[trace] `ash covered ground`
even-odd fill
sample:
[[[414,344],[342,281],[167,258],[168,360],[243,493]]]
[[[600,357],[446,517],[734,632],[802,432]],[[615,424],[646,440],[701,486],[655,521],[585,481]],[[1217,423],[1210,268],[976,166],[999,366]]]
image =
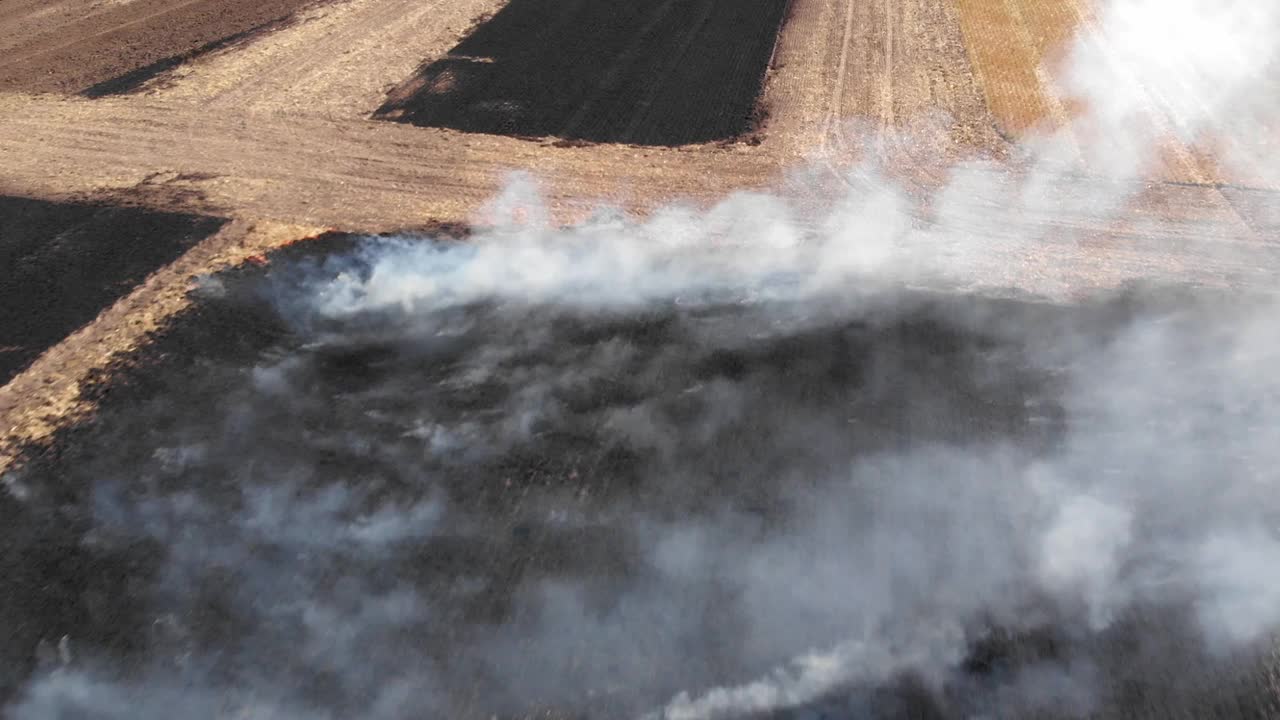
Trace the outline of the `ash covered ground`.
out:
[[[921,212],[912,197],[860,170],[839,180],[848,191],[810,228],[778,197],[737,194],[705,213],[663,207],[639,225],[603,215],[577,228],[553,228],[519,185],[494,201],[492,228],[470,239],[338,239],[281,253],[266,266],[202,279],[198,303],[145,349],[88,387],[99,416],[63,433],[2,478],[0,694],[6,716],[17,718],[309,718],[715,718],[1278,717],[1274,632],[1280,621],[1280,492],[1280,349],[1275,298],[1149,287],[1090,298],[1078,281],[1186,275],[1150,253],[1114,267],[1090,252],[1123,242],[1052,221],[1079,214],[1106,228],[1138,190],[1105,181],[1058,193],[1078,156],[1103,180],[1143,177],[1167,139],[1213,140],[1222,161],[1270,184],[1275,156],[1246,151],[1280,119],[1280,102],[1257,89],[1279,64],[1280,13],[1263,3],[1129,0],[1104,7],[1097,39],[1074,43],[1062,81],[1083,113],[1074,129],[1030,143],[1024,175],[961,165]],[[1036,275],[1037,259],[1066,243],[1086,262],[1077,276],[1035,278],[1075,292],[1071,305],[978,292],[965,276]],[[1254,271],[1270,249],[1200,237],[1214,229],[1175,217],[1143,216],[1186,246]]]
[[[418,238],[343,239],[283,252],[268,265],[202,280],[199,305],[101,388],[102,413],[6,479],[3,616],[11,632],[0,665],[12,718],[86,718],[209,717],[921,718],[1139,716],[1274,717],[1278,710],[1269,638],[1280,614],[1276,520],[1277,346],[1269,330],[1273,301],[1144,288],[1072,305],[920,291],[729,248],[663,250],[609,227],[532,237],[527,230],[462,243]]]

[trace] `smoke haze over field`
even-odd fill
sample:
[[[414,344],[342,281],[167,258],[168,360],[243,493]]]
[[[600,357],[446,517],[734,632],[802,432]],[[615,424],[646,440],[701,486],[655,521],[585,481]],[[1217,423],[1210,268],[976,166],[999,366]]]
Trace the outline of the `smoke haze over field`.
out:
[[[1206,673],[1199,708],[1242,697],[1262,708],[1254,660],[1277,619],[1275,503],[1269,490],[1277,412],[1269,302],[1150,292],[1074,307],[885,290],[835,296],[772,274],[734,288],[686,284],[618,295],[620,284],[563,274],[575,293],[550,292],[543,272],[526,284],[514,270],[480,296],[450,293],[448,277],[501,270],[476,244],[433,245],[371,239],[318,263],[282,264],[265,280],[231,278],[210,310],[242,323],[264,292],[276,309],[256,316],[267,341],[252,365],[221,351],[191,366],[156,370],[141,407],[132,401],[107,410],[97,429],[43,476],[25,478],[35,506],[51,503],[38,488],[91,487],[82,551],[101,565],[126,563],[129,593],[114,597],[90,577],[90,605],[49,628],[72,637],[67,666],[55,651],[13,712],[17,717],[163,715],[182,694],[196,715],[249,713],[277,717],[519,716],[542,709],[567,715],[717,717],[805,706],[842,716],[939,716],[1123,706],[1126,682],[1166,699]],[[524,256],[521,267],[567,265],[589,249],[562,237]]]
[[[1007,238],[1011,217],[1119,208],[1118,184],[1051,199],[1041,190],[1070,169],[1060,138],[1042,138],[1030,174],[1015,178],[978,163],[956,168],[925,221],[912,198],[864,167],[818,223],[776,196],[738,195],[705,212],[670,207],[639,223],[609,214],[567,230],[542,223],[536,178],[516,177],[485,215],[496,222],[470,239],[363,238],[322,257],[294,257],[201,283],[201,312],[161,340],[157,363],[131,377],[67,449],[12,476],[2,511],[16,520],[4,567],[30,567],[0,614],[37,652],[0,655],[13,718],[225,717],[317,718],[516,717],[932,717],[1231,716],[1280,714],[1271,642],[1280,617],[1280,493],[1280,350],[1273,297],[1151,285],[1070,303],[1011,296],[980,273],[997,238],[1034,245],[1044,237]],[[1280,12],[1261,3],[1112,1],[1100,13],[1101,34],[1070,53],[1066,86],[1087,102],[1083,123],[1107,175],[1132,177],[1151,159],[1164,131],[1251,149],[1279,116],[1277,98],[1249,92],[1275,65]],[[1280,158],[1235,153],[1226,157],[1263,173]],[[1177,46],[1193,35],[1212,48]],[[1146,122],[1153,107],[1172,124]]]

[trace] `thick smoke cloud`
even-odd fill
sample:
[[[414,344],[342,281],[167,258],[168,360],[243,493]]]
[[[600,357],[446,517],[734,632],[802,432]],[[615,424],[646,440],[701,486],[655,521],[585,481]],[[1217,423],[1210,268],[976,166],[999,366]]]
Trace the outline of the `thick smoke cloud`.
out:
[[[1044,193],[1075,171],[1046,137],[1026,174],[1014,176],[977,163],[957,167],[926,213],[894,184],[861,167],[844,195],[816,221],[779,197],[744,193],[705,211],[670,207],[639,223],[608,212],[567,230],[547,223],[534,178],[516,178],[485,215],[496,223],[466,241],[371,237],[324,257],[279,259],[265,272],[210,279],[202,285],[202,314],[164,340],[188,351],[145,370],[61,456],[35,463],[12,481],[29,495],[4,507],[18,520],[6,567],[59,547],[71,561],[46,568],[67,590],[7,602],[1,615],[37,652],[6,656],[5,678],[24,676],[7,714],[19,718],[251,717],[979,717],[1168,714],[1219,717],[1277,712],[1269,654],[1280,615],[1280,502],[1272,469],[1280,465],[1280,381],[1273,298],[1143,286],[1073,302],[1007,296],[991,261],[1043,241],[1020,218],[1085,213],[1104,218],[1127,202],[1119,183],[1081,184],[1069,198]],[[1066,87],[1087,100],[1081,126],[1111,142],[1093,168],[1116,178],[1140,174],[1166,133],[1241,143],[1280,113],[1249,89],[1274,62],[1277,13],[1253,3],[1114,1],[1069,56]],[[1232,52],[1165,52],[1193,28]],[[1172,124],[1147,123],[1153,101]]]
[[[1273,81],[1280,53],[1273,39],[1280,30],[1280,10],[1274,4],[1243,0],[1172,0],[1116,0],[1100,5],[1091,32],[1079,36],[1067,59],[1063,89],[1086,104],[1078,120],[1082,147],[1092,168],[1117,176],[1130,176],[1149,161],[1165,139],[1174,138],[1215,150],[1228,168],[1249,173],[1267,172],[1275,165],[1275,140],[1280,129],[1280,96]]]
[[[266,280],[229,281],[228,318],[265,294],[280,329],[249,366],[214,355],[197,367],[165,372],[143,408],[131,402],[108,411],[95,435],[58,468],[67,484],[91,486],[88,551],[153,559],[132,575],[130,650],[70,635],[70,660],[55,655],[12,710],[17,717],[129,717],[166,714],[180,693],[194,715],[259,714],[276,717],[521,716],[539,711],[594,716],[737,717],[798,707],[846,716],[967,716],[1048,709],[1063,715],[1124,704],[1116,675],[1165,699],[1204,676],[1202,708],[1222,701],[1224,677],[1248,680],[1279,613],[1270,566],[1277,554],[1270,468],[1277,407],[1270,301],[1142,291],[1077,307],[888,289],[817,295],[809,276],[764,274],[736,288],[701,283],[618,294],[614,284],[572,275],[574,302],[512,272],[483,295],[437,290],[483,256],[477,245],[377,239],[319,262],[279,265]],[[541,246],[544,268],[585,253],[569,241]]]

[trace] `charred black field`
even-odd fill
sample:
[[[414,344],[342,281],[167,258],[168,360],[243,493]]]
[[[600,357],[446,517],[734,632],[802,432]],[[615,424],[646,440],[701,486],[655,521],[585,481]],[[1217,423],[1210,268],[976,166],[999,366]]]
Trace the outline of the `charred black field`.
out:
[[[681,296],[633,304],[538,302],[502,292],[448,303],[351,295],[395,285],[375,265],[409,245],[336,237],[280,253],[268,264],[202,280],[197,305],[100,385],[86,389],[102,407],[95,422],[69,429],[6,479],[0,613],[12,627],[0,664],[11,717],[161,717],[179,697],[190,718],[262,713],[277,717],[760,717],[899,718],[1144,716],[1272,717],[1276,700],[1256,642],[1218,647],[1196,628],[1217,598],[1163,556],[1171,538],[1214,530],[1225,505],[1168,505],[1146,520],[1144,496],[1130,500],[1135,519],[1115,562],[1095,568],[1117,519],[1071,480],[1044,496],[1043,473],[1176,472],[1119,450],[1106,409],[1082,409],[1073,375],[1088,350],[1124,345],[1135,318],[1153,316],[1174,327],[1200,328],[1210,306],[1181,296],[1127,295],[1078,307],[905,292],[856,300]],[[408,269],[414,283],[476,260],[460,245],[444,243],[429,268]],[[1152,561],[1172,577],[1157,595],[1140,591]],[[1089,558],[1041,567],[1057,542]],[[1079,508],[1087,520],[1061,540],[1062,507]],[[1192,456],[1231,478],[1241,471],[1228,460]],[[1081,441],[1080,414],[1094,417]]]
[[[514,136],[554,136],[570,140],[658,145],[678,145],[731,139],[751,131],[759,117],[757,106],[769,60],[788,5],[787,1],[737,2],[718,0],[649,0],[620,4],[595,0],[514,0],[481,24],[446,56],[426,66],[394,92],[378,113],[384,117],[417,125]]]
[[[1280,270],[1280,2],[1185,0],[7,0],[0,5],[0,614],[0,720],[1227,720],[1280,719]]]
[[[156,270],[168,264],[198,242],[217,231],[224,223],[222,219],[99,204],[59,203],[15,197],[0,197],[0,267],[5,268],[0,285],[0,373],[0,383],[6,382],[42,352],[88,322]]]

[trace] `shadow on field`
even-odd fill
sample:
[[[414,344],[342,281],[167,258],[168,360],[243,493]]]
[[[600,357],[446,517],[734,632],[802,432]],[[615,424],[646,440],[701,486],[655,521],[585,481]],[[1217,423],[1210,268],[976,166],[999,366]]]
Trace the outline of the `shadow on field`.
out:
[[[216,218],[92,204],[60,203],[13,197],[0,197],[0,330],[0,385],[9,380],[42,352],[88,322],[156,270],[175,260],[189,248],[218,230],[226,221]]]
[[[512,0],[441,59],[427,66],[393,93],[378,114],[401,122],[475,132],[521,136],[555,136],[572,140],[659,145],[677,145],[731,139],[750,132],[758,120],[757,101],[788,0],[741,2],[733,0],[641,0],[621,4],[604,0]]]

